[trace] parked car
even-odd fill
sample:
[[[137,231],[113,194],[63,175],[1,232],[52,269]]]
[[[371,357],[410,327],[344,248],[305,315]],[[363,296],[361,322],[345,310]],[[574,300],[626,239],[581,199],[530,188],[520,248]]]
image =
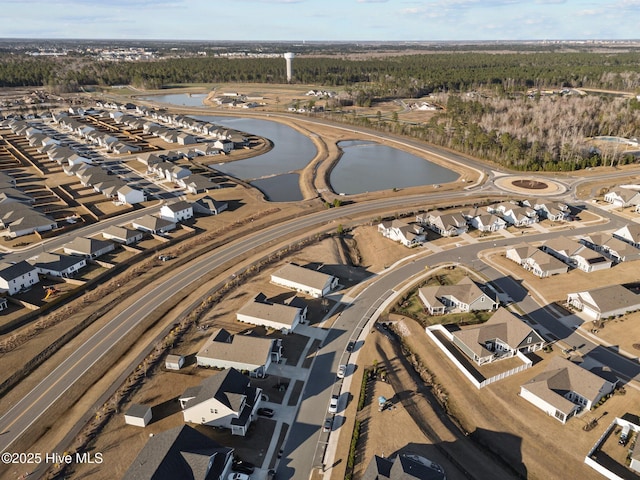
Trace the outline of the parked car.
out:
[[[629,439],[630,427],[629,425],[625,425],[620,435],[619,441],[618,443],[623,446],[627,444]]]
[[[269,408],[259,408],[257,411],[258,415],[270,418],[273,417],[274,413],[274,410]]]
[[[239,473],[235,472],[228,475],[227,480],[249,480],[249,475],[243,473]]]
[[[331,431],[332,427],[333,419],[330,417],[326,419],[323,426],[323,432],[327,432]]]
[[[355,346],[355,342],[351,341],[350,341],[347,346],[346,349],[347,352],[352,352]]]
[[[342,364],[344,365],[339,365],[339,367],[337,373],[337,377],[340,378],[344,378],[346,374],[347,369],[347,365]]]
[[[333,414],[337,413],[339,396],[337,395],[332,395],[328,409],[328,412]]]
[[[255,467],[252,463],[244,461],[239,459],[233,461],[232,466],[233,471],[245,474],[250,474],[254,473]]]

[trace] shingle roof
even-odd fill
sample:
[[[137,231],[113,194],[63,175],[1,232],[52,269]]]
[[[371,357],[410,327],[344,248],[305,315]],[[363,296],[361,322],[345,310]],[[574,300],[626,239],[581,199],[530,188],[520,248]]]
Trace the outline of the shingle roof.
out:
[[[248,378],[233,368],[228,368],[221,372],[203,380],[196,396],[186,402],[185,408],[189,408],[212,398],[214,398],[222,404],[234,411],[238,412],[241,406],[242,400],[245,396],[250,397],[252,394],[252,389]]]
[[[197,354],[197,357],[238,362],[259,366],[264,365],[270,357],[273,341],[272,339],[262,338],[246,335],[232,335],[224,329],[216,329],[208,339]]]
[[[123,480],[171,480],[182,479],[205,480],[220,478],[228,461],[233,449],[221,445],[189,426],[184,425],[160,433],[151,437],[124,475]],[[213,456],[210,469],[208,463]]]
[[[290,263],[285,265],[275,272],[271,277],[278,277],[286,280],[304,285],[320,290],[324,289],[326,285],[330,282],[332,276],[315,270],[313,270]]]
[[[26,261],[21,261],[14,264],[4,263],[0,263],[0,278],[1,278],[7,281],[17,278],[27,273],[35,270],[35,268]]]

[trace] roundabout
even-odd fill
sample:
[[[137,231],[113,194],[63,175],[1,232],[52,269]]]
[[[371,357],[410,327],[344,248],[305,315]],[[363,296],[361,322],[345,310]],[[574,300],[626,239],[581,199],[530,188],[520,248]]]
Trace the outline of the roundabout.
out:
[[[521,195],[550,196],[563,194],[567,191],[567,187],[561,183],[554,180],[546,179],[540,179],[533,177],[514,175],[509,175],[494,179],[495,186],[505,191]]]

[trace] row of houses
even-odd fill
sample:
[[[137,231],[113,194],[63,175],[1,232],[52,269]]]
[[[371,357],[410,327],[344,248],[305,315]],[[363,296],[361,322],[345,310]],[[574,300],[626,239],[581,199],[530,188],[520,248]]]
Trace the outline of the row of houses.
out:
[[[109,152],[117,154],[128,154],[137,152],[143,149],[138,145],[130,144],[109,133],[104,132],[74,116],[70,116],[68,112],[61,112],[52,114],[52,120],[59,125],[62,130],[67,131],[84,140],[89,144],[104,148]]]
[[[86,187],[92,187],[96,192],[101,193],[108,198],[117,199],[118,202],[125,204],[133,205],[141,203],[147,200],[144,191],[134,188],[129,185],[121,178],[112,174],[102,167],[83,162],[64,168],[65,173],[70,176],[74,175],[79,178],[81,184]]]
[[[55,229],[59,226],[56,221],[48,216],[38,211],[34,207],[35,199],[16,188],[16,182],[14,178],[9,175],[0,172],[0,228],[5,229],[1,233],[4,237],[14,238],[30,234],[36,232],[43,232]]]

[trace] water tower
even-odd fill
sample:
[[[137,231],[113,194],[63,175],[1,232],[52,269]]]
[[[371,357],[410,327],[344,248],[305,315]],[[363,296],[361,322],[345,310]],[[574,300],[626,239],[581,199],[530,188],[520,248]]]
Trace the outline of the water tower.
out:
[[[287,82],[290,83],[292,78],[292,61],[295,55],[291,52],[284,53],[284,55],[286,63],[286,68]]]

